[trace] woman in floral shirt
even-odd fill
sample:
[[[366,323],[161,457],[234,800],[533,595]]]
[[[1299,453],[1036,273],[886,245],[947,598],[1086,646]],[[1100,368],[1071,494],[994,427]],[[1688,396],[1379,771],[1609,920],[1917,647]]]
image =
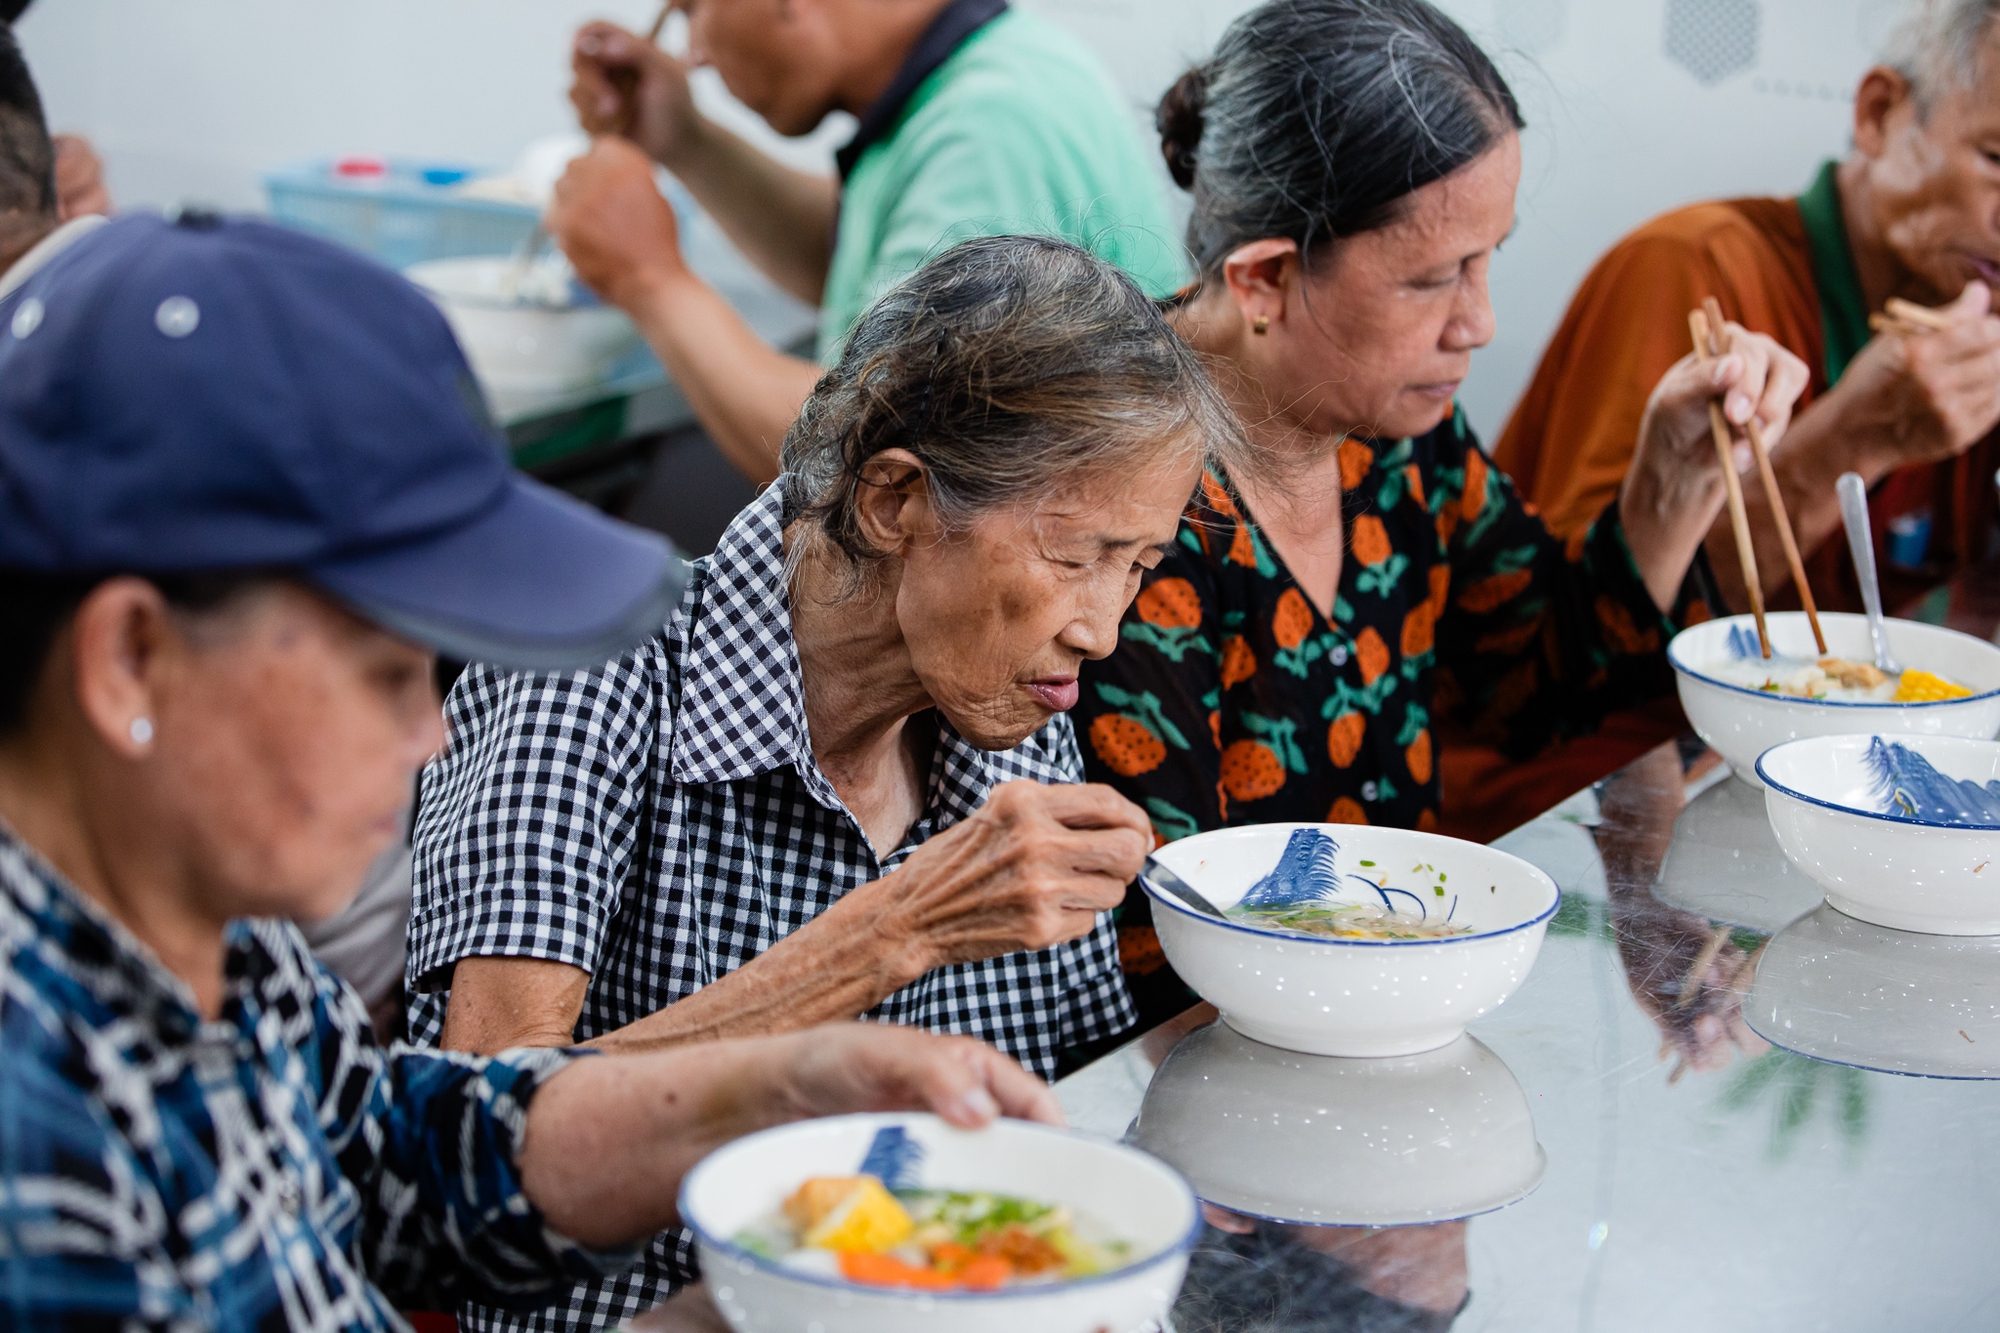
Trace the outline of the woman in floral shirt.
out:
[[[1248,452],[1206,475],[1169,554],[1126,615],[1118,652],[1085,668],[1078,721],[1092,778],[1111,783],[1146,807],[1162,841],[1227,824],[1294,820],[1436,826],[1436,721],[1449,714],[1485,740],[1522,756],[1667,687],[1668,608],[1725,492],[1706,413],[1715,395],[1738,427],[1755,414],[1774,437],[1807,379],[1804,366],[1773,343],[1730,325],[1730,355],[1703,366],[1687,358],[1654,391],[1623,493],[1581,540],[1565,548],[1489,465],[1453,401],[1473,351],[1493,336],[1485,279],[1491,254],[1513,225],[1522,121],[1503,79],[1465,34],[1423,0],[1273,0],[1233,23],[1212,61],[1186,74],[1162,102],[1158,117],[1169,167],[1195,197],[1188,237],[1202,276],[1174,305],[1178,330],[1216,365],[1251,438]],[[1159,959],[1141,899],[1128,899],[1120,946],[1142,1002]]]

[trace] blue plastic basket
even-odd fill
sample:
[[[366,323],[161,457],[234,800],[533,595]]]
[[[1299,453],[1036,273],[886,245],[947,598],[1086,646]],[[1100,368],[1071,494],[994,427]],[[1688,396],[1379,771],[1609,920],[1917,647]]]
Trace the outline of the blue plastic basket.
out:
[[[272,217],[280,222],[350,246],[398,270],[429,259],[513,252],[530,234],[540,214],[531,206],[464,197],[454,187],[481,172],[458,166],[389,158],[381,175],[358,176],[338,174],[335,159],[323,159],[275,171],[264,177]]]

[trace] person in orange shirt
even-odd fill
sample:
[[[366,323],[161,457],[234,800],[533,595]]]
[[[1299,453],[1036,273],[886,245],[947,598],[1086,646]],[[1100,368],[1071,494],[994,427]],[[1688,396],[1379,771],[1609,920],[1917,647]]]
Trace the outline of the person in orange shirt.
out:
[[[1993,295],[2000,276],[2000,0],[1914,0],[1854,99],[1852,150],[1844,161],[1826,163],[1803,196],[1704,202],[1653,219],[1618,243],[1586,276],[1495,449],[1495,461],[1558,534],[1581,534],[1618,493],[1652,384],[1690,348],[1687,312],[1713,296],[1730,320],[1772,337],[1809,364],[1813,381],[1773,462],[1821,609],[1859,609],[1840,527],[1834,479],[1851,469],[1868,481],[1886,603],[1894,608],[1989,554],[1994,540],[1994,426],[2000,422],[2000,324]],[[1496,751],[1450,739],[1441,760],[1445,826],[1468,836],[1495,836],[1683,728],[1679,707],[1669,699],[1646,711],[1614,716],[1597,735],[1556,747],[1530,765],[1508,765]],[[1748,605],[1726,515],[1706,541],[1707,571],[1697,570],[1684,597],[1719,615]],[[1774,607],[1798,605],[1763,488],[1747,478],[1744,490],[1764,593]],[[1924,337],[1871,336],[1867,317],[1894,296],[1945,308],[1953,327]]]

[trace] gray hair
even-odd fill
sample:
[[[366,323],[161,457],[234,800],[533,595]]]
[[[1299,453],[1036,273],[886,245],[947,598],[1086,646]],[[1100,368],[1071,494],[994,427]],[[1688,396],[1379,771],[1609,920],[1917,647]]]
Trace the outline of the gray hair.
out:
[[[969,240],[934,258],[868,308],[849,335],[836,365],[821,379],[785,439],[781,452],[787,526],[797,522],[840,555],[858,578],[883,557],[860,529],[856,502],[866,463],[883,450],[902,447],[926,464],[930,501],[949,531],[1000,509],[1036,506],[1092,478],[1129,473],[1178,450],[1207,457],[1241,440],[1236,417],[1191,350],[1129,277],[1083,248],[1054,238],[1007,236]],[[788,558],[794,571],[807,543],[795,540]]]
[[[1209,61],[1187,72],[1165,95],[1155,115],[1164,154],[1175,180],[1195,196],[1187,242],[1204,274],[1213,271],[1230,251],[1251,240],[1279,237],[1295,240],[1305,254],[1316,244],[1374,230],[1396,220],[1409,194],[1478,158],[1506,134],[1524,127],[1515,98],[1492,62],[1458,25],[1424,0],[1270,0],[1232,22]]]
[[[2000,18],[2000,0],[1909,0],[1903,15],[1884,40],[1878,63],[1901,73],[1910,83],[1920,111],[1927,115],[1939,97],[1971,88],[1978,78],[1983,49],[1996,18]]]

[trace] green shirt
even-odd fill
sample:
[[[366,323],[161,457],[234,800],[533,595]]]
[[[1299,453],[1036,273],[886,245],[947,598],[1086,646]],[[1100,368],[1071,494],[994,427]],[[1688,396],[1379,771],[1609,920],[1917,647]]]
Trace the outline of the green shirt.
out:
[[[1867,318],[1867,308],[1844,221],[1837,183],[1838,162],[1825,162],[1812,185],[1799,199],[1822,316],[1826,381],[1829,387],[1839,382],[1848,364],[1873,337]]]
[[[1150,296],[1168,296],[1187,281],[1186,255],[1167,213],[1156,165],[1142,144],[1128,110],[1094,57],[1079,41],[1038,17],[1010,9],[976,31],[913,92],[892,130],[862,153],[844,187],[836,243],[822,300],[818,356],[830,365],[850,327],[877,297],[951,244],[980,235],[1055,234],[1084,245],[1129,272]]]

